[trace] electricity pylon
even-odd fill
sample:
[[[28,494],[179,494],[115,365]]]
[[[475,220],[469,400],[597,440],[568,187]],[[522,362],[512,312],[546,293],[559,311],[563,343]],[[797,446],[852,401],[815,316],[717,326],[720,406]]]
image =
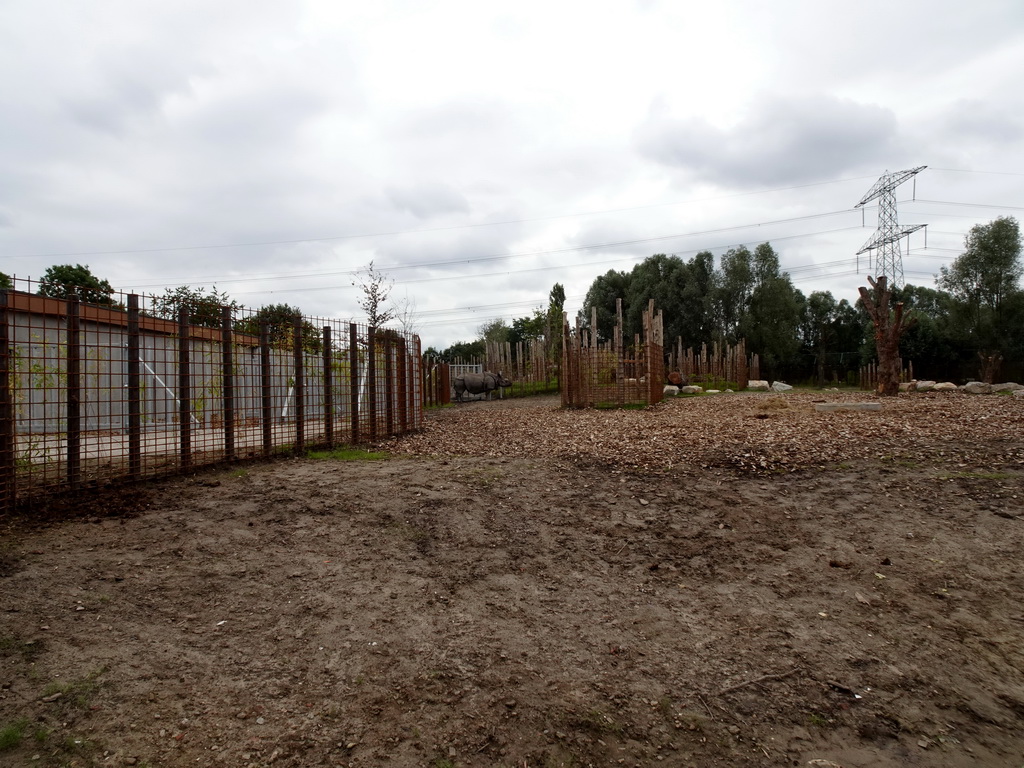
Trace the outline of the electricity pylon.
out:
[[[905,181],[913,177],[928,166],[921,166],[912,169],[890,173],[886,171],[854,208],[859,208],[877,198],[879,202],[878,222],[876,232],[862,248],[857,252],[857,256],[868,251],[873,251],[873,270],[875,276],[888,276],[891,287],[903,287],[904,281],[901,247],[899,241],[904,237],[926,226],[922,224],[901,227],[898,222],[895,189]]]

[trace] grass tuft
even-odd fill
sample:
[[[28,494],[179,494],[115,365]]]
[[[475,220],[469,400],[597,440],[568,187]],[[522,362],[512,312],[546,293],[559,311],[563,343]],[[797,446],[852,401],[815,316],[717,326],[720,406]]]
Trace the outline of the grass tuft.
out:
[[[334,448],[336,449],[310,451],[306,454],[307,458],[317,460],[352,461],[362,461],[383,460],[389,458],[389,454],[382,451],[370,451],[362,449],[350,448]]]

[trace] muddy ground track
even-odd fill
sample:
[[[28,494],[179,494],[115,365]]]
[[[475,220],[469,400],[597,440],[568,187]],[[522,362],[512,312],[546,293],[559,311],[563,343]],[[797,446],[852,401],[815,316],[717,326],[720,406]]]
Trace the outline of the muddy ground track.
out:
[[[1010,436],[1024,409],[1014,402],[888,401],[882,414],[818,418],[797,396],[786,409],[702,398],[626,415],[560,411],[549,402],[476,403],[430,415],[425,433],[390,443],[394,458],[376,463],[287,460],[213,470],[37,511],[33,521],[6,519],[0,570],[1,727],[20,726],[22,739],[0,756],[14,765],[397,765],[401,766],[804,765],[816,758],[844,766],[1015,766],[1024,764],[1023,454]],[[825,447],[821,433],[891,435],[895,423],[899,434],[878,451]],[[733,435],[701,448],[698,427],[746,429],[742,409],[776,442]],[[670,462],[655,463],[676,422],[687,426]],[[617,429],[629,452],[616,462],[606,434]],[[821,460],[800,460],[799,428]],[[743,453],[770,462],[771,471],[751,471]],[[496,424],[505,432],[507,449],[493,439]]]

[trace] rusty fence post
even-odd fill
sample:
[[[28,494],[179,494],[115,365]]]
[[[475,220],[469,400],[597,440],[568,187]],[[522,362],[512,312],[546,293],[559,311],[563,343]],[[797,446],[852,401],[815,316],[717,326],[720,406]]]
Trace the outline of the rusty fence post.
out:
[[[81,480],[81,360],[80,333],[80,300],[73,295],[66,303],[67,313],[66,388],[66,411],[67,481],[69,488],[73,490],[79,487]]]
[[[192,464],[191,441],[191,383],[190,360],[190,339],[189,314],[186,307],[180,307],[178,317],[178,402],[180,438],[180,466],[182,470],[188,469]]]
[[[139,298],[138,294],[128,294],[127,381],[128,417],[129,473],[129,478],[133,481],[138,481],[141,477],[141,370],[140,366],[141,348]]]
[[[331,326],[323,326],[323,351],[323,393],[325,441],[329,448],[334,446],[333,431],[334,414],[333,389],[332,353]]]
[[[350,379],[349,384],[351,411],[351,444],[359,444],[359,414],[358,391],[359,366],[358,353],[358,333],[356,324],[352,323],[349,329],[350,342],[349,355],[349,375]]]
[[[369,438],[373,443],[377,438],[377,423],[378,419],[377,410],[376,354],[376,331],[375,327],[369,327],[368,332],[367,371],[369,425]]]
[[[303,323],[301,315],[296,315],[293,319],[293,348],[294,370],[294,387],[293,391],[296,423],[294,452],[301,453],[304,449],[305,438],[304,433],[304,392],[305,388],[304,375],[304,355],[302,345],[302,339]]]
[[[8,307],[10,292],[3,289],[0,293],[0,510],[8,510],[13,508],[16,502],[15,416],[11,388],[11,355],[9,322],[10,314]]]
[[[268,456],[272,453],[273,439],[272,388],[271,379],[271,364],[269,334],[269,323],[265,320],[260,323],[259,331],[261,382],[261,414],[263,455]]]
[[[405,339],[400,337],[397,341],[396,347],[398,391],[398,430],[402,435],[407,431],[408,407],[408,399],[411,389],[408,378],[409,368],[407,364]]]
[[[383,351],[384,355],[384,380],[385,416],[386,434],[390,436],[395,434],[395,399],[400,390],[396,380],[395,371],[394,356],[395,346],[390,334],[384,337]]]
[[[235,441],[235,398],[234,355],[231,308],[224,306],[222,310],[222,385],[224,448],[224,457],[230,461],[236,458]]]

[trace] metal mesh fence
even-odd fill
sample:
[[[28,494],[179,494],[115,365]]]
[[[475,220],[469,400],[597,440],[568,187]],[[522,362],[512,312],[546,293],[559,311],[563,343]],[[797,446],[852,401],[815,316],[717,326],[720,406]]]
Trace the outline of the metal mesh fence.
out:
[[[418,429],[423,425],[419,338],[414,335],[345,322],[218,306],[185,308],[131,294],[111,294],[108,303],[93,304],[62,296],[41,296],[37,285],[17,279],[13,290],[0,291],[0,509],[40,495],[179,472],[198,466],[334,444],[356,444]]]

